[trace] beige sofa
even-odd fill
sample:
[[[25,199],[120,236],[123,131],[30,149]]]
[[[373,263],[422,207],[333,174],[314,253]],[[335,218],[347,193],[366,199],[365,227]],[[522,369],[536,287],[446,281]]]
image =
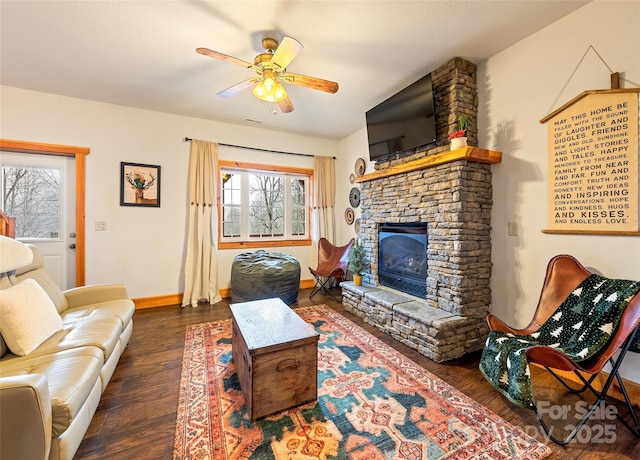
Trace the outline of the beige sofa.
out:
[[[80,444],[98,405],[100,399],[132,334],[134,306],[123,285],[102,285],[81,287],[62,292],[45,271],[43,257],[37,248],[0,235],[0,459],[72,459]]]

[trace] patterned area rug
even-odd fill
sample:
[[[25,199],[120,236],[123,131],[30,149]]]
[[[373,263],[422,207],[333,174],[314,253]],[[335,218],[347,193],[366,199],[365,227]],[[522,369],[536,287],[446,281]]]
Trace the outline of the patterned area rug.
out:
[[[247,415],[231,352],[231,319],[189,326],[187,330],[180,390],[173,459],[177,460],[196,459],[226,460],[243,459],[267,460],[408,459],[541,459],[550,455],[551,450],[379,340],[346,318],[325,306],[298,308],[294,310],[320,333],[318,360],[318,401],[251,422]]]

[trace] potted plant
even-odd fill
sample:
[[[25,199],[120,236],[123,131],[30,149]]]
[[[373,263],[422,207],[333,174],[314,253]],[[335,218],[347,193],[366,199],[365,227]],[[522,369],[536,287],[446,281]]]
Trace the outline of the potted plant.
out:
[[[348,269],[353,272],[354,284],[361,287],[363,274],[367,272],[369,268],[369,264],[364,247],[359,239],[357,239],[349,254]]]
[[[457,130],[451,133],[449,137],[451,141],[450,149],[453,150],[467,146],[467,141],[466,132],[468,128],[471,121],[471,116],[468,114],[458,114]]]

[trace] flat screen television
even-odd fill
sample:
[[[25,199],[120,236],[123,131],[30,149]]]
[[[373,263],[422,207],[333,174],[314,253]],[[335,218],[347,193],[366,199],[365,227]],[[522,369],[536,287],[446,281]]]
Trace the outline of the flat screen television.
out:
[[[366,112],[366,121],[370,160],[375,161],[394,154],[436,142],[436,126],[432,79],[431,74],[428,74]]]

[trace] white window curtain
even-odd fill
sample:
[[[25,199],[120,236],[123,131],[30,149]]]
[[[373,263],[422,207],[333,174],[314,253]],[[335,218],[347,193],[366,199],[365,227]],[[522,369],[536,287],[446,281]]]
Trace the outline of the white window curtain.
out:
[[[189,219],[187,249],[185,264],[185,289],[182,303],[183,307],[188,306],[197,307],[199,301],[205,301],[212,304],[221,300],[218,287],[217,250],[216,246],[217,238],[217,207],[215,199],[215,192],[217,184],[218,156],[218,144],[194,139],[191,142],[189,169]]]
[[[325,237],[333,244],[335,244],[336,225],[335,220],[335,163],[333,157],[314,156],[314,178],[313,231],[312,240],[315,245],[321,237]]]

